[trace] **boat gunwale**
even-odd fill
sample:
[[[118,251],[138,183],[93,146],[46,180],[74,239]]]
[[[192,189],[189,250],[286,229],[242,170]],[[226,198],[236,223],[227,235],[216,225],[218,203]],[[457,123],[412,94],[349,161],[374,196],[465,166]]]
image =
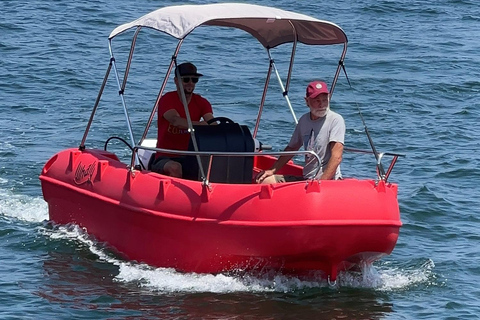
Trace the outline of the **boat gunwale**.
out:
[[[267,220],[262,221],[246,220],[224,220],[200,217],[181,215],[183,214],[171,214],[140,207],[120,202],[109,197],[98,195],[98,193],[75,187],[67,183],[48,176],[41,176],[40,180],[62,187],[66,187],[68,189],[99,200],[123,207],[129,211],[154,216],[159,216],[163,218],[172,219],[190,222],[207,223],[211,223],[223,225],[247,227],[251,226],[256,227],[292,227],[315,226],[321,227],[324,226],[346,226],[395,227],[402,227],[402,222],[398,220],[388,219],[382,220],[378,219],[366,220],[313,220],[313,219],[281,221]]]

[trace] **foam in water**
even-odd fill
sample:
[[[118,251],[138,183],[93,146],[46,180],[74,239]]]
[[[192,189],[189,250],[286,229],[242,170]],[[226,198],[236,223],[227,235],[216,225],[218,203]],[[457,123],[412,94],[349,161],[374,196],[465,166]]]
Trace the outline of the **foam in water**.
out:
[[[211,292],[215,293],[238,292],[288,292],[304,289],[329,287],[328,282],[320,278],[313,280],[306,280],[281,274],[240,274],[233,275],[219,274],[215,275],[209,274],[181,273],[169,268],[155,268],[147,265],[124,261],[114,258],[100,245],[89,237],[87,233],[77,226],[60,226],[53,229],[41,228],[51,238],[79,241],[86,245],[92,253],[96,254],[100,259],[119,267],[119,273],[114,279],[119,282],[133,282],[148,290],[159,292]],[[433,274],[434,264],[432,260],[428,260],[418,267],[403,269],[398,268],[389,263],[380,263],[376,266],[366,264],[361,266],[361,272],[340,272],[335,287],[371,288],[382,291],[402,290],[415,285],[428,283]],[[19,195],[0,189],[0,215],[29,222],[36,223],[48,220],[48,206],[42,198]]]
[[[0,189],[0,214],[10,218],[14,218],[28,222],[32,222],[34,223],[41,222],[48,219],[48,207],[46,202],[41,197],[32,197],[24,195],[17,195],[5,190]]]
[[[147,290],[162,293],[182,292],[191,293],[209,292],[214,293],[253,292],[287,292],[315,288],[325,288],[330,286],[326,280],[319,278],[306,280],[281,274],[270,274],[257,275],[245,273],[232,275],[226,274],[209,274],[181,273],[169,268],[156,268],[143,264],[119,260],[111,255],[77,226],[60,226],[52,230],[44,230],[51,238],[79,241],[88,246],[90,251],[95,254],[102,260],[119,267],[119,272],[115,277],[115,281],[127,283],[133,283]],[[340,272],[335,287],[367,288],[384,291],[402,290],[414,285],[428,282],[434,267],[433,261],[429,260],[421,266],[407,270],[394,267],[391,263],[384,263],[377,267],[365,264],[361,266],[361,272]]]
[[[392,263],[383,263],[379,262],[379,266],[376,267],[372,265],[365,264],[361,266],[361,272],[344,272],[339,276],[340,286],[367,288],[372,288],[381,291],[392,291],[405,289],[418,284],[428,284],[432,276],[435,265],[433,261],[429,259],[419,267],[412,267],[401,269],[392,265]]]
[[[382,285],[379,289],[386,291],[398,290],[405,289],[412,286],[422,284],[430,284],[431,279],[435,276],[433,271],[435,267],[434,262],[430,259],[426,261],[418,267],[409,268],[405,269],[401,269],[390,266],[381,272]]]

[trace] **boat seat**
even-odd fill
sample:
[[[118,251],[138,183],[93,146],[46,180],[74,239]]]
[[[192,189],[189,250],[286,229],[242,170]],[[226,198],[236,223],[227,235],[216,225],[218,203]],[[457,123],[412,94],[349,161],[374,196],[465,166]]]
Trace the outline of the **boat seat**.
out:
[[[199,151],[239,152],[253,152],[255,147],[254,141],[248,127],[234,122],[222,122],[218,125],[194,126],[196,140]],[[212,162],[209,182],[223,183],[244,184],[252,182],[253,162],[253,156],[238,157],[214,156]],[[187,156],[186,160],[183,167],[183,177],[186,179],[197,180],[201,180],[201,174],[196,156]],[[202,165],[205,173],[207,175],[209,158],[208,156],[201,156]],[[188,151],[194,151],[192,140],[190,140]]]

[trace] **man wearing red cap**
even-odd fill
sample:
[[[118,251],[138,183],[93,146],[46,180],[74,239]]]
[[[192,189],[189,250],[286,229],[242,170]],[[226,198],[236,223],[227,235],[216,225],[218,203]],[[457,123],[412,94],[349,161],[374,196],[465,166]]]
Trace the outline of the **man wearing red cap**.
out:
[[[318,179],[322,180],[341,179],[340,164],[342,160],[345,132],[345,123],[343,117],[329,108],[330,96],[326,83],[322,81],[313,81],[307,87],[305,101],[311,112],[305,114],[300,118],[289,143],[284,151],[298,151],[302,145],[305,150],[315,151],[321,160],[319,173],[314,176],[319,164],[315,157],[307,155],[305,158],[305,165],[303,171],[303,179]],[[257,183],[273,183],[299,180],[301,178],[294,176],[290,176],[276,175],[275,173],[290,160],[293,156],[281,156],[274,164],[272,168],[264,171],[258,174],[256,179]]]
[[[182,87],[186,100],[191,120],[194,125],[207,125],[207,121],[213,119],[212,107],[208,100],[193,92],[201,74],[197,72],[197,68],[191,62],[187,62],[178,65],[175,70],[175,75],[174,80],[177,90],[169,92],[162,96],[158,105],[158,123],[157,148],[179,150],[187,150],[190,137],[188,130],[188,123],[186,117],[185,108],[182,101]],[[169,154],[157,152],[155,160],[151,166],[151,170],[163,174],[175,177],[182,177],[182,164],[185,158]],[[179,81],[183,81],[181,87]],[[176,78],[178,74],[181,78]]]

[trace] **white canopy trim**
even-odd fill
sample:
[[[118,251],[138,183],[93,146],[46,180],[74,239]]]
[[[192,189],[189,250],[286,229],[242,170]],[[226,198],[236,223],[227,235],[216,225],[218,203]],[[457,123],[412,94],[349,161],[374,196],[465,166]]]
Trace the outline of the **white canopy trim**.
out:
[[[326,45],[347,43],[347,37],[341,28],[333,23],[316,19],[306,15],[264,6],[236,3],[219,3],[203,5],[186,5],[165,7],[147,14],[134,21],[122,25],[114,29],[109,36],[109,40],[126,30],[136,27],[146,27],[155,29],[170,35],[178,39],[182,39],[199,26],[203,25],[233,27],[244,30],[256,38],[266,48],[272,48],[284,43],[293,42],[295,38],[294,28],[299,42],[312,45]]]

